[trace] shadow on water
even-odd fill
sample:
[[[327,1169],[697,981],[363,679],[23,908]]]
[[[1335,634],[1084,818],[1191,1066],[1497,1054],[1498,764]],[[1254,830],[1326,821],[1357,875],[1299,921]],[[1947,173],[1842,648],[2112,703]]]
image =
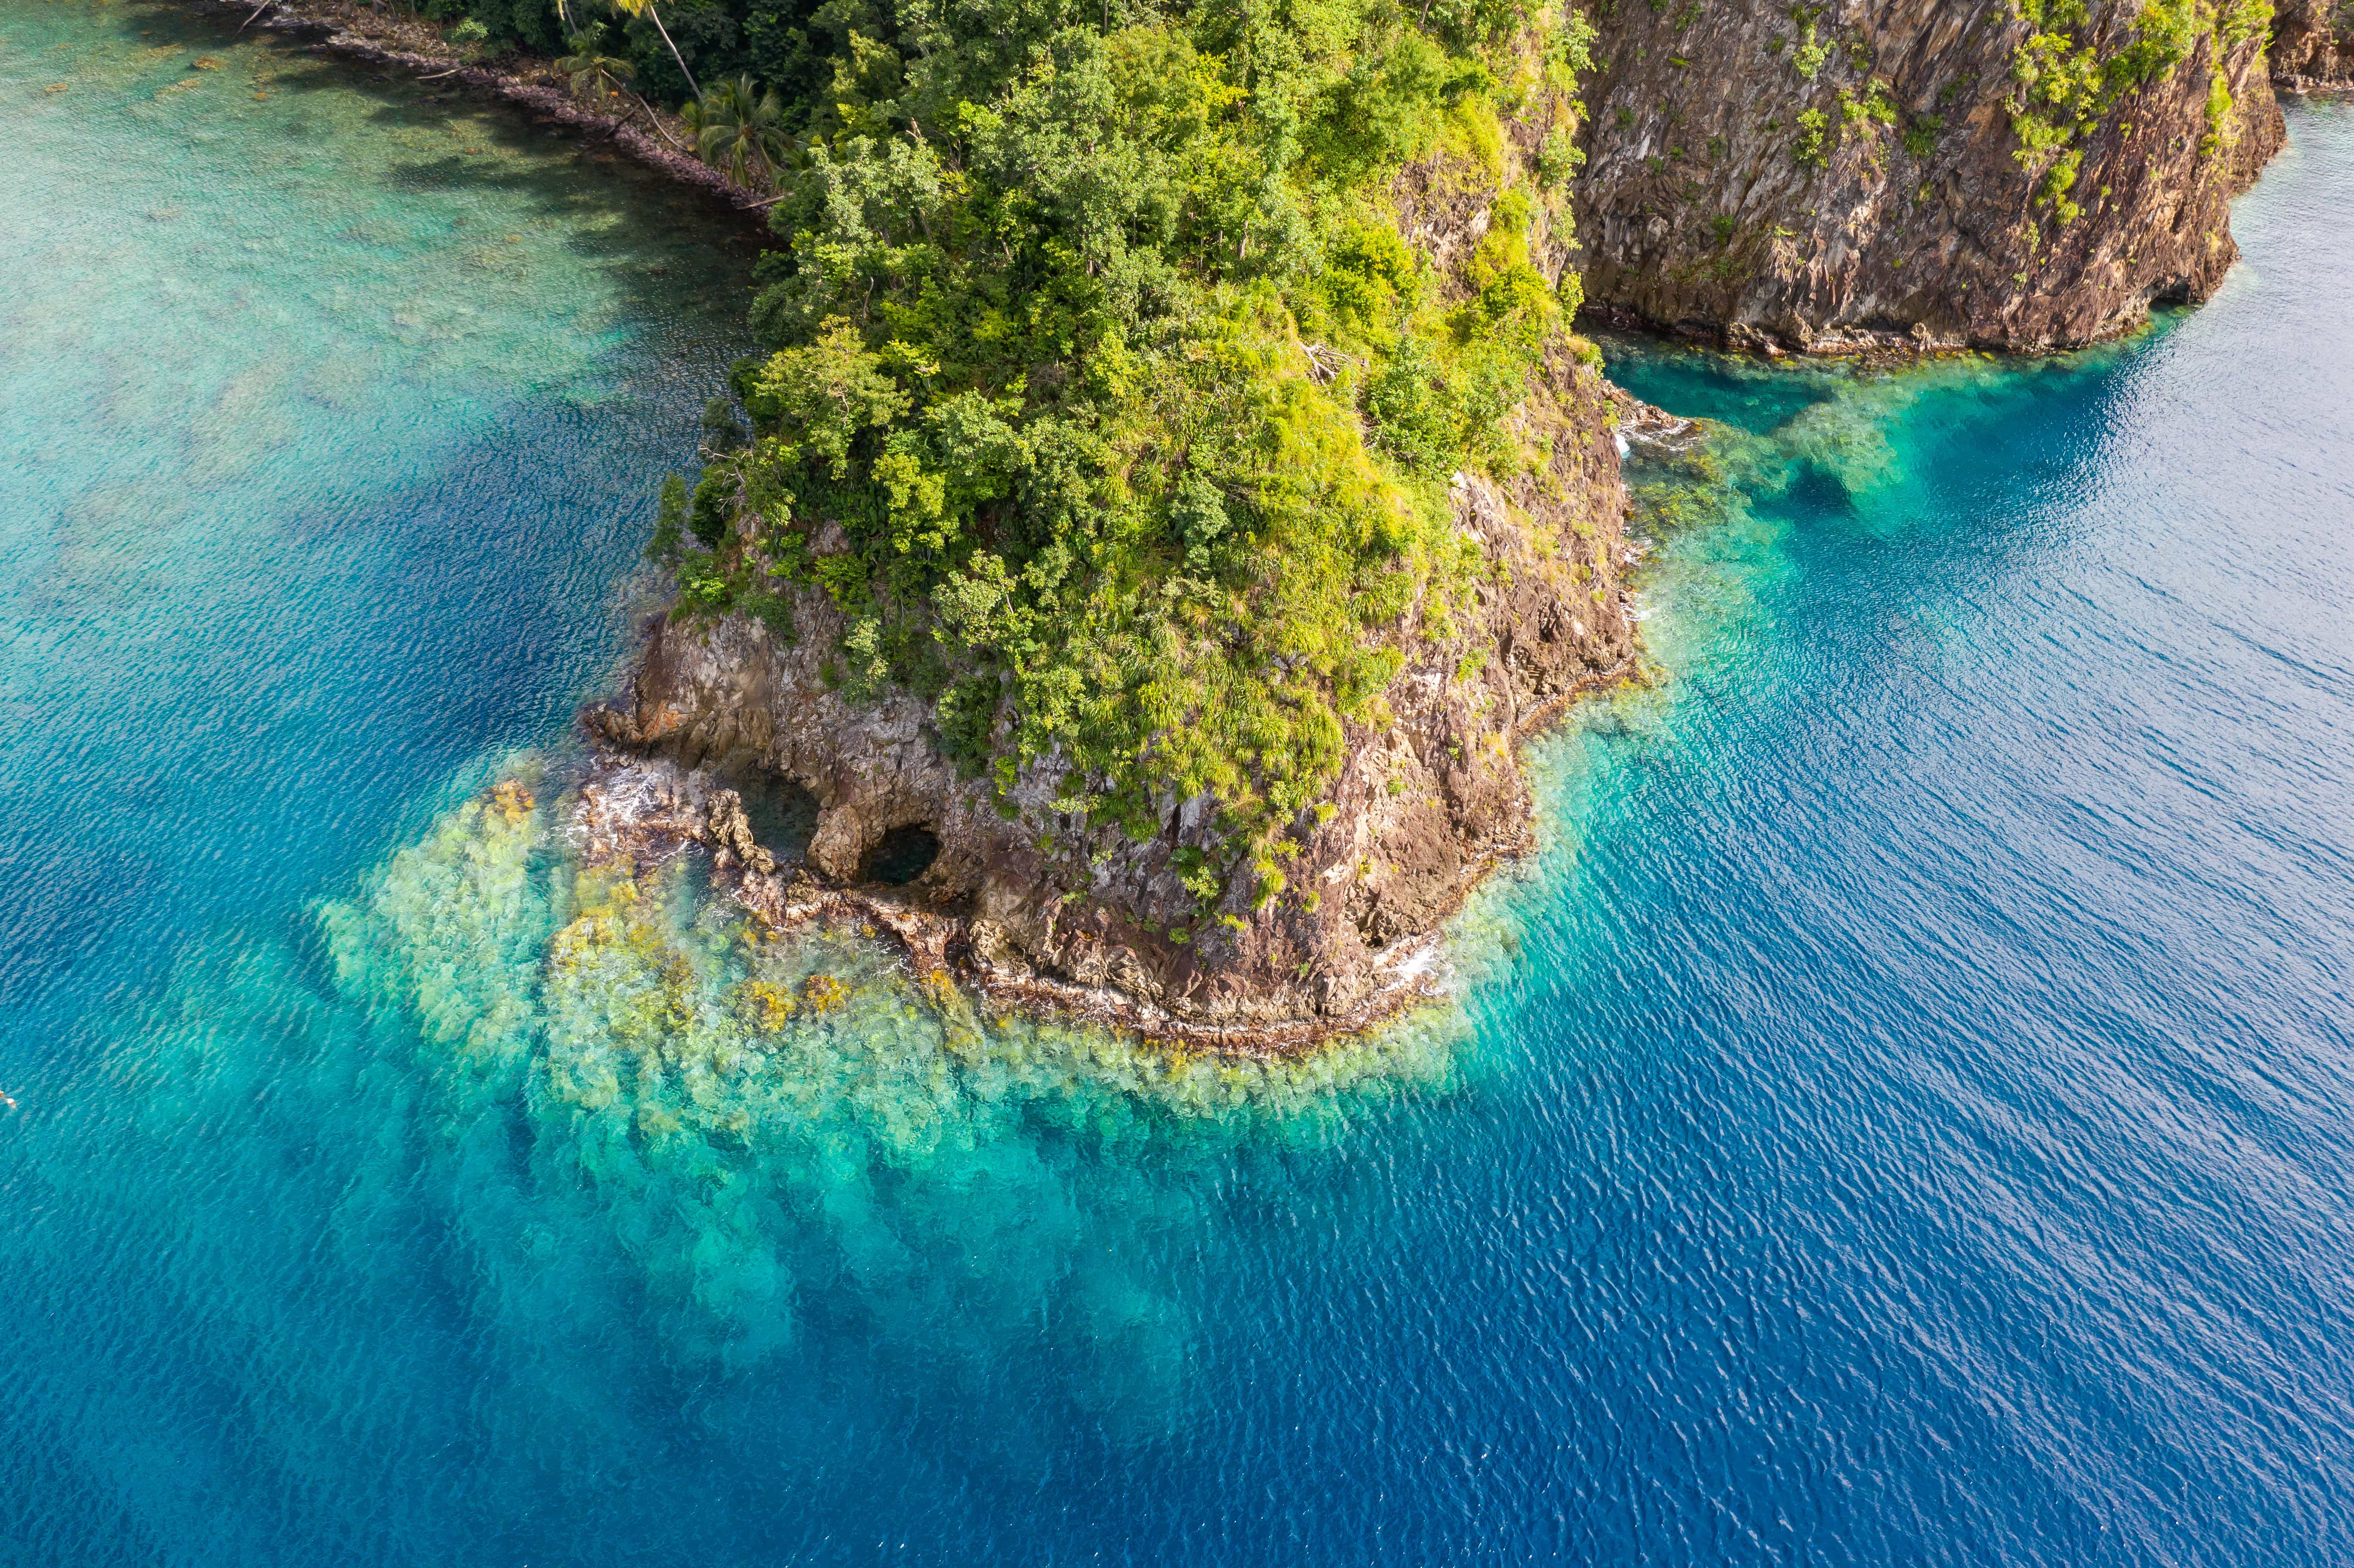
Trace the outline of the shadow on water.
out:
[[[401,161],[383,179],[391,188],[420,192],[469,185],[527,198],[544,217],[567,220],[567,244],[585,258],[658,268],[680,266],[701,252],[707,255],[714,287],[737,282],[762,249],[776,242],[762,217],[743,212],[717,194],[674,180],[640,163],[595,130],[561,125],[484,90],[429,87],[397,67],[382,70],[313,52],[308,44],[278,33],[238,31],[234,16],[136,1],[108,11],[126,42],[149,48],[164,39],[193,48],[235,44],[268,51],[272,60],[271,89],[369,103],[368,122],[382,132],[467,131],[467,151]],[[309,133],[299,124],[290,127],[297,140]],[[599,215],[617,221],[582,222]]]
[[[864,856],[859,872],[859,880],[885,886],[902,886],[917,881],[936,862],[941,847],[939,838],[931,828],[919,824],[906,824],[889,829]]]
[[[717,783],[737,791],[755,841],[788,867],[801,865],[814,834],[819,815],[819,800],[806,787],[752,763],[735,761],[714,769]]]

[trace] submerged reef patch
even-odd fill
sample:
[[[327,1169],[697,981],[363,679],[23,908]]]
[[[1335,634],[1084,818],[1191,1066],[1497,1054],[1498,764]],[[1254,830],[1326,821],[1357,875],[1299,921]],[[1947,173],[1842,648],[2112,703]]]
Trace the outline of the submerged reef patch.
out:
[[[525,766],[440,820],[323,915],[338,987],[372,1009],[406,1019],[443,1139],[525,1149],[531,1181],[588,1196],[667,1319],[666,1351],[731,1365],[761,1359],[822,1319],[828,1341],[893,1342],[964,1365],[999,1355],[1043,1309],[1079,1333],[1129,1413],[1176,1395],[1186,1357],[1169,1291],[1137,1239],[1136,1213],[1187,1204],[1185,1171],[1202,1171],[1205,1192],[1244,1142],[1278,1149],[1337,1138],[1363,1107],[1452,1079],[1451,1017],[1430,1018],[1279,1063],[1194,1054],[1093,1031],[988,1016],[942,974],[907,961],[872,927],[779,929],[716,888],[701,849],[571,829],[580,800]]]
[[[1907,413],[1925,399],[1956,399],[1988,407],[2033,395],[2050,383],[2074,380],[2091,387],[2132,344],[2114,343],[2032,362],[1965,352],[1915,359],[1776,362],[1617,338],[1612,342],[1612,374],[1634,393],[1674,403],[1683,392],[1727,411],[1726,418],[1683,418],[1623,393],[1619,427],[1628,448],[1624,469],[1633,506],[1630,531],[1649,547],[1697,524],[1739,523],[1753,511],[1811,486],[1870,514],[1921,512],[1916,493],[1925,478],[1893,446],[1889,432],[1905,427]]]

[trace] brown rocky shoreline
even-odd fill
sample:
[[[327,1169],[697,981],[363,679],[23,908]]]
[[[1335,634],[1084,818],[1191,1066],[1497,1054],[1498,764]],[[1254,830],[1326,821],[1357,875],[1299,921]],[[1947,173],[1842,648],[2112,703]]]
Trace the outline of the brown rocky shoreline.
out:
[[[1231,1023],[1183,1016],[1110,985],[1079,983],[976,948],[970,920],[894,888],[830,885],[785,862],[756,838],[740,793],[705,773],[599,747],[567,828],[594,858],[660,859],[695,846],[711,855],[714,887],[738,904],[771,936],[816,927],[849,931],[892,940],[912,975],[929,989],[959,983],[995,1008],[1028,1016],[1052,1017],[1136,1037],[1146,1044],[1257,1058],[1279,1058],[1382,1027],[1416,1007],[1443,1000],[1443,942],[1437,926],[1383,952],[1373,986],[1346,1012],[1292,1020]],[[1534,849],[1525,821],[1517,834],[1488,843],[1479,861],[1464,867],[1437,916],[1452,916],[1495,871]],[[1631,656],[1624,667],[1598,673],[1527,716],[1517,740],[1532,739],[1579,699],[1641,677]]]
[[[1384,982],[1349,1015],[1232,1027],[1188,1020],[1109,987],[1083,985],[992,960],[975,950],[967,921],[885,888],[832,886],[779,860],[753,838],[740,794],[695,771],[600,749],[581,789],[567,830],[593,859],[661,860],[694,846],[711,855],[713,888],[738,904],[769,937],[818,928],[891,941],[911,976],[929,993],[960,985],[994,1009],[1024,1016],[1053,1018],[1136,1037],[1147,1045],[1266,1059],[1291,1056],[1342,1036],[1374,1030],[1416,1006],[1438,1001],[1439,940],[1435,932],[1393,954]]]

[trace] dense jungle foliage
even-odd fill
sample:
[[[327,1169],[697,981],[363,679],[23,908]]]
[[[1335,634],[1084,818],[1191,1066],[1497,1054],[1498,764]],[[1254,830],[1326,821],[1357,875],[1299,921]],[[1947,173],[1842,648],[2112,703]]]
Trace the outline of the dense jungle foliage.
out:
[[[695,97],[663,34],[695,73],[698,85],[748,75],[776,92],[806,122],[824,99],[847,31],[863,23],[874,26],[867,7],[854,6],[837,17],[840,5],[818,5],[796,0],[679,0],[634,16],[622,12],[610,16],[620,56],[634,68],[633,79],[650,98],[675,107]],[[561,8],[556,0],[417,0],[421,13],[443,21],[475,20],[496,46],[516,46],[550,57],[566,53],[575,29],[599,21],[594,0],[570,0]]]
[[[1156,800],[1214,795],[1230,846],[1257,850],[1259,895],[1279,888],[1284,829],[1307,824],[1341,763],[1344,717],[1377,723],[1406,649],[1446,644],[1484,566],[1446,503],[1450,475],[1467,467],[1506,477],[1543,462],[1544,420],[1507,418],[1528,400],[1537,363],[1569,354],[1576,275],[1564,270],[1576,82],[1592,34],[1581,16],[1512,0],[1214,0],[1166,12],[1129,0],[736,0],[659,12],[699,79],[748,72],[737,94],[781,89],[793,144],[752,323],[765,355],[738,364],[732,387],[753,429],[716,402],[701,482],[667,488],[652,554],[677,571],[682,615],[752,612],[791,637],[790,589],[822,587],[851,621],[828,673],[854,698],[897,684],[933,703],[942,748],[1004,789],[1034,761],[1061,768],[1061,809],[1150,833]],[[1399,223],[1418,209],[1463,242],[1445,268],[1416,254]],[[659,61],[631,21],[640,85],[660,89]],[[472,0],[476,16],[537,0]]]

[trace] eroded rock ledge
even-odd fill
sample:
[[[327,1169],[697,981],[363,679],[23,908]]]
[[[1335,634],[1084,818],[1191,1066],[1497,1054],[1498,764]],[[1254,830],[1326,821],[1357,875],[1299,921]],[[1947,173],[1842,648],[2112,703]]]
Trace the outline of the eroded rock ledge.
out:
[[[899,689],[854,703],[830,683],[827,669],[846,627],[822,592],[797,594],[790,639],[752,617],[655,620],[631,694],[584,714],[589,734],[618,756],[767,779],[809,791],[818,817],[799,875],[763,861],[775,848],[747,842],[707,778],[687,787],[674,830],[726,855],[736,897],[777,921],[850,914],[896,932],[923,964],[950,968],[993,997],[1218,1049],[1277,1052],[1369,1025],[1425,996],[1437,929],[1497,862],[1529,848],[1532,803],[1514,746],[1575,698],[1623,680],[1634,670],[1636,635],[1624,585],[1626,503],[1606,385],[1596,370],[1563,366],[1555,396],[1570,417],[1553,440],[1550,465],[1505,489],[1459,475],[1451,494],[1457,527],[1478,541],[1490,567],[1470,645],[1401,629],[1405,645],[1423,648],[1388,689],[1389,724],[1350,727],[1343,771],[1325,798],[1330,811],[1302,818],[1284,893],[1256,905],[1244,876],[1209,910],[1183,877],[1180,851],[1216,849],[1211,800],[1161,800],[1161,831],[1145,842],[1054,809],[1063,768],[1052,757],[1025,768],[1007,798],[1019,812],[1010,821],[983,780],[961,777],[938,744],[930,705]],[[883,886],[876,854],[893,835],[928,834],[937,853],[902,886]]]
[[[1006,959],[968,916],[939,908],[928,891],[831,883],[758,842],[741,795],[706,769],[683,769],[671,763],[608,752],[579,789],[566,829],[592,860],[656,861],[696,845],[711,855],[714,888],[736,901],[771,938],[813,927],[856,932],[894,942],[918,983],[945,1002],[959,985],[1000,1008],[1108,1028],[1181,1048],[1268,1058],[1293,1054],[1336,1037],[1374,1028],[1409,1007],[1440,998],[1443,964],[1436,933],[1393,944],[1376,958],[1365,993],[1352,1009],[1297,1019],[1219,1022],[1178,1014],[1107,982],[1087,983]]]

